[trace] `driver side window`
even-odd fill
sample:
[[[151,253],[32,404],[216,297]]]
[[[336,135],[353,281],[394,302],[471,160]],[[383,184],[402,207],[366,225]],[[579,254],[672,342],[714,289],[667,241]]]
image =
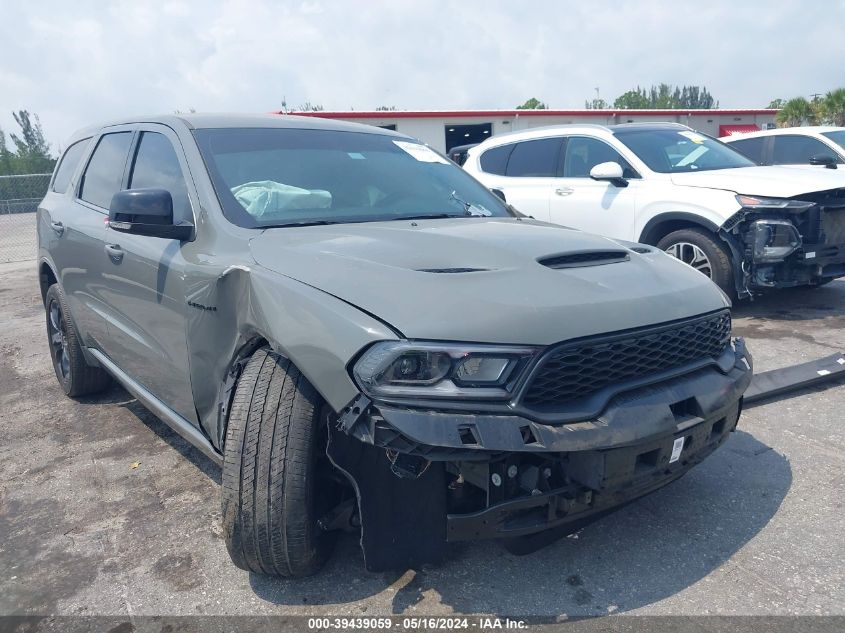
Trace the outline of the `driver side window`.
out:
[[[141,136],[134,159],[128,188],[156,188],[168,190],[172,196],[174,220],[178,222],[182,220],[192,220],[191,209],[185,179],[176,153],[169,139],[161,133],[144,131]]]
[[[567,178],[589,178],[591,169],[599,164],[607,162],[616,162],[623,168],[623,178],[639,178],[639,175],[621,155],[612,147],[606,143],[595,138],[574,136],[568,138],[564,157],[562,177]]]

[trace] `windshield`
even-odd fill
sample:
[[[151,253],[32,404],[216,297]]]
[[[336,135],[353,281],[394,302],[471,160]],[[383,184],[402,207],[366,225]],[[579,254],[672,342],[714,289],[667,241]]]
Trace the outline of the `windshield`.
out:
[[[195,135],[226,217],[237,225],[250,228],[278,226],[377,221],[435,217],[477,217],[510,215],[502,201],[458,167],[426,146],[406,139],[381,134],[301,129],[282,129],[228,128],[196,130]]]
[[[660,173],[675,173],[736,168],[754,166],[753,162],[735,150],[712,138],[690,130],[682,129],[667,129],[665,130],[628,130],[615,132],[615,136],[630,149],[653,171]]]
[[[821,134],[828,138],[845,150],[845,130],[837,130],[839,131],[825,132]]]

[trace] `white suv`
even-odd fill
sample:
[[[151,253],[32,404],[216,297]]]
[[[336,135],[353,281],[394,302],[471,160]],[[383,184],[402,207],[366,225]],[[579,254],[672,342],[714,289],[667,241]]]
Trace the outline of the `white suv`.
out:
[[[759,289],[808,285],[820,285],[845,274],[845,186],[835,170],[800,170],[784,167],[761,167],[721,142],[676,123],[605,125],[573,125],[531,129],[493,137],[470,150],[464,168],[487,186],[501,193],[518,212],[543,220],[615,238],[655,245],[707,274],[730,295],[746,298]]]
[[[816,165],[835,169],[839,166],[845,164],[845,128],[828,126],[809,126],[805,127],[781,128],[726,137],[724,141],[759,165],[785,165],[798,166]],[[845,169],[839,174],[845,183]]]

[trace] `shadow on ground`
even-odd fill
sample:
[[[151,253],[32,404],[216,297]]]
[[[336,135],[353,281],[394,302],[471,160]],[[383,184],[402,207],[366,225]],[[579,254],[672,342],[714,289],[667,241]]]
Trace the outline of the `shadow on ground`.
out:
[[[472,543],[455,548],[452,558],[444,565],[401,573],[367,574],[355,538],[343,537],[332,560],[318,576],[302,580],[286,581],[251,575],[250,584],[260,598],[279,604],[331,604],[353,606],[355,602],[386,590],[393,592],[392,613],[402,613],[423,601],[427,593],[435,592],[440,601],[460,613],[485,613],[547,615],[598,614],[630,610],[662,600],[699,581],[725,562],[769,523],[790,488],[792,476],[788,461],[747,433],[736,432],[720,450],[680,480],[569,537],[525,557],[511,556],[499,543]]]
[[[663,600],[702,580],[734,555],[771,521],[792,484],[792,472],[787,459],[749,434],[738,430],[720,449],[678,481],[533,554],[521,557],[510,554],[497,541],[455,545],[446,564],[381,574],[365,572],[356,534],[342,534],[332,559],[318,575],[306,579],[280,580],[252,574],[248,582],[259,598],[278,605],[336,605],[355,614],[362,614],[360,602],[377,595],[391,600],[386,609],[396,614],[407,613],[430,597],[460,613],[498,613],[504,615],[593,615],[628,611]],[[110,401],[126,408],[218,485],[221,470],[118,387],[90,401],[91,406]]]
[[[752,321],[758,320],[791,322],[837,318],[842,318],[845,311],[845,280],[838,280],[824,286],[815,288],[803,287],[774,291],[756,296],[753,300],[745,300],[735,303],[733,309],[734,318]]]
[[[159,437],[180,453],[201,472],[217,484],[221,484],[221,469],[200,451],[194,447],[142,405],[135,398],[119,385],[115,384],[109,389],[99,394],[77,399],[81,405],[99,406],[109,404],[120,406],[130,412]],[[139,456],[146,450],[152,453],[158,452],[158,448],[152,443],[145,442],[140,444],[134,441],[132,454]]]

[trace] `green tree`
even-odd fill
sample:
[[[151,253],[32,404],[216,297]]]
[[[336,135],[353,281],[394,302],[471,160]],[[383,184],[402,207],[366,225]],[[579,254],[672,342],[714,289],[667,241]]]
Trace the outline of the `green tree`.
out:
[[[650,106],[650,101],[646,92],[638,86],[636,89],[627,91],[615,99],[614,104],[614,108],[621,109],[648,109]]]
[[[806,122],[811,122],[815,121],[816,114],[811,103],[803,97],[798,97],[789,100],[785,103],[776,116],[776,122],[779,127],[794,127],[803,125]]]
[[[614,102],[614,107],[622,109],[710,109],[718,107],[718,102],[705,87],[692,85],[678,87],[664,82],[646,89],[639,87],[628,91],[619,96]]]
[[[827,93],[821,103],[820,107],[822,114],[822,118],[826,123],[840,127],[845,126],[845,88],[839,88]]]
[[[6,143],[6,139],[5,134],[1,128],[0,130],[0,175],[9,175],[14,173],[14,155],[10,152]]]
[[[717,108],[719,104],[713,97],[705,87],[693,86],[683,86],[680,90],[676,87],[673,92],[677,104],[673,107],[687,109],[710,109]]]
[[[785,99],[779,98],[771,100],[767,108],[770,109],[782,109],[787,102]]]
[[[313,111],[315,112],[319,111],[323,111],[324,107],[320,104],[313,104],[309,101],[307,101],[301,105],[296,110],[302,112]]]
[[[603,99],[598,97],[591,100],[585,101],[585,109],[609,109],[609,104]]]
[[[26,110],[17,111],[12,113],[16,122],[21,129],[19,136],[13,132],[10,136],[15,148],[15,168],[18,173],[46,173],[52,171],[55,161],[50,152],[49,144],[45,141],[42,126],[36,113],[32,115]]]
[[[516,109],[525,109],[523,110],[532,109],[548,109],[547,104],[533,97],[529,99],[523,104],[516,106]]]

